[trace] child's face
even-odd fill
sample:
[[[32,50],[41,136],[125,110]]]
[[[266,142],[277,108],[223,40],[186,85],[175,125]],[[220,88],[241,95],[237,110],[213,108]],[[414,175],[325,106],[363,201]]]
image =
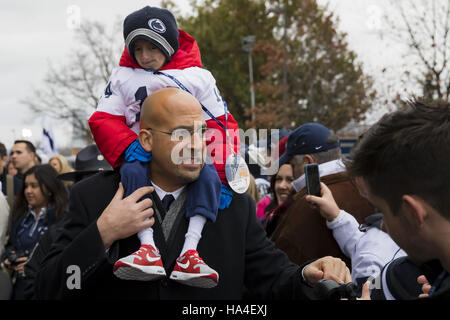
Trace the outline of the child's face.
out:
[[[159,70],[165,63],[166,59],[164,55],[161,50],[148,41],[140,39],[136,41],[134,51],[135,57],[138,63],[142,68],[147,69]]]

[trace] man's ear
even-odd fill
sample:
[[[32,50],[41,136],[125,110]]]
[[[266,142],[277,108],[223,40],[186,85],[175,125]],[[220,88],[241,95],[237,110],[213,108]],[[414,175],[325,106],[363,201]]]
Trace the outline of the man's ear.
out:
[[[419,197],[412,195],[402,195],[402,203],[404,210],[405,215],[412,224],[419,228],[423,226],[424,222],[428,215],[427,211],[427,207],[426,207],[423,199]]]
[[[305,155],[304,155],[303,159],[303,163],[304,165],[309,164],[317,163],[316,162],[315,160],[311,155],[307,154]]]
[[[356,187],[358,190],[361,196],[367,199],[368,197],[368,188],[367,183],[364,179],[364,178],[360,176],[353,178],[353,182]]]
[[[303,154],[302,162],[299,169],[299,173],[300,171],[302,175],[303,174],[305,173],[305,166],[308,164],[316,163],[314,159],[311,155],[307,154],[305,154],[304,156]]]
[[[139,136],[139,140],[141,145],[145,151],[150,152],[152,151],[152,147],[153,137],[151,131],[146,129],[140,129]]]

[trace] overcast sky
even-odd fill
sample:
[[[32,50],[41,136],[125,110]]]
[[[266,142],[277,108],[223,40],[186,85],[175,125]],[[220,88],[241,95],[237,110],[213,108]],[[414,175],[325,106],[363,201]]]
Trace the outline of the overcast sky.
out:
[[[74,48],[74,32],[70,25],[79,9],[81,24],[84,19],[96,19],[110,26],[117,16],[122,17],[146,5],[158,5],[160,1],[63,0],[16,0],[14,1],[2,1],[0,8],[0,41],[1,45],[0,68],[2,75],[0,79],[0,139],[9,149],[15,139],[22,138],[23,129],[32,135],[28,139],[34,142],[40,141],[42,136],[41,117],[37,117],[18,101],[25,97],[29,97],[31,88],[38,88],[46,73],[49,60],[63,64],[70,50]],[[329,3],[329,7],[340,19],[339,29],[348,33],[349,47],[358,53],[359,59],[368,71],[372,72],[393,64],[400,59],[400,52],[377,37],[377,32],[384,28],[381,22],[381,16],[386,9],[387,0],[318,0],[319,4]],[[57,146],[63,147],[72,145],[70,128],[53,123]],[[185,13],[188,9],[188,0],[177,0]]]

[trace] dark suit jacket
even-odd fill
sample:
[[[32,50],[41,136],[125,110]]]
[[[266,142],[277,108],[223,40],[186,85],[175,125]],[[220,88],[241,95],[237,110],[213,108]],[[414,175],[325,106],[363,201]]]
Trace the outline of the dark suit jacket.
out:
[[[316,259],[325,256],[332,256],[340,258],[350,267],[350,260],[343,254],[333,236],[331,231],[326,226],[326,222],[317,209],[312,209],[305,199],[306,193],[305,187],[293,196],[293,202],[286,211],[278,216],[275,222],[276,226],[271,238],[275,243],[276,247],[284,251],[294,263],[301,264],[312,259]],[[365,217],[375,213],[375,210],[366,199],[361,196],[356,188],[347,177],[346,173],[342,172],[321,177],[321,181],[325,183],[331,191],[336,202],[340,208],[353,215],[359,223],[363,223]]]
[[[7,182],[6,175],[7,177],[7,172],[6,167],[3,172],[4,173],[0,173],[0,180],[2,184],[2,189],[1,191],[5,194],[3,195],[7,195]],[[20,192],[22,185],[22,180],[18,175],[14,175],[13,177],[14,185],[14,195],[17,195],[18,192]]]
[[[35,281],[36,274],[39,270],[43,261],[50,250],[53,242],[55,241],[58,235],[65,220],[60,220],[58,223],[51,225],[45,234],[41,237],[39,241],[33,249],[29,257],[29,259],[24,268],[25,278],[23,279],[25,283],[24,286],[24,299],[26,300],[35,299],[34,281]]]
[[[242,299],[244,285],[251,293],[252,297],[281,299],[294,298],[304,298],[310,291],[309,287],[301,280],[300,267],[290,262],[283,252],[276,249],[256,220],[254,201],[247,195],[235,194],[229,208],[219,211],[216,223],[208,222],[204,227],[198,250],[207,264],[219,273],[219,285],[209,290],[182,285],[167,278],[150,282],[120,280],[113,275],[113,264],[119,257],[123,257],[137,250],[140,244],[136,235],[115,242],[107,254],[97,228],[96,221],[113,197],[117,189],[121,177],[116,172],[98,174],[75,185],[72,189],[67,223],[44,261],[35,281],[35,294],[38,299],[82,298],[115,299]],[[157,218],[153,227],[155,242],[161,253],[166,273],[170,275],[184,242],[184,238],[188,225],[188,220],[183,216],[173,230],[172,236],[165,242],[160,223]],[[81,274],[81,289],[68,289],[66,282],[73,274],[67,271],[70,265],[80,266]],[[159,200],[153,203],[160,204]]]

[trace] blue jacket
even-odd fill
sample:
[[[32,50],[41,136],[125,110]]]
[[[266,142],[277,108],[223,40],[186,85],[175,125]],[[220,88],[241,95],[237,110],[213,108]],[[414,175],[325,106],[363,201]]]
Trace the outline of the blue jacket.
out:
[[[37,222],[37,225],[34,225],[34,218],[30,211],[30,210],[12,223],[9,239],[6,245],[5,251],[2,257],[2,262],[13,250],[20,253],[26,251],[31,252],[35,245],[39,240],[42,235],[46,232],[49,226],[56,222],[55,208],[47,208],[45,217]]]

